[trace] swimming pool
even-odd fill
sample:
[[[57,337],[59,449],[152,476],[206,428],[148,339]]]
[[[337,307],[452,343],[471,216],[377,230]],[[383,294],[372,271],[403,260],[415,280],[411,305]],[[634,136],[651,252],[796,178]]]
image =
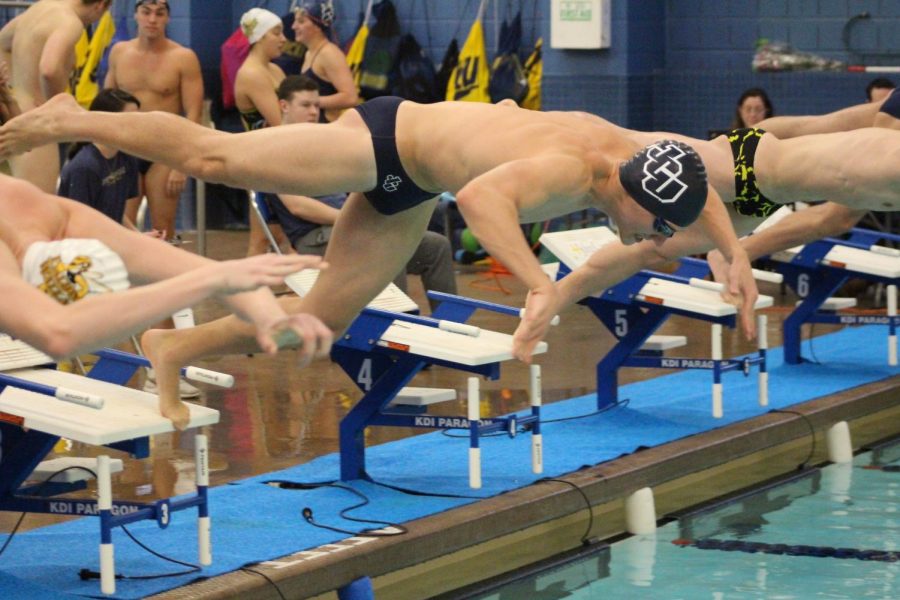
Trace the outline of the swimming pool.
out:
[[[900,442],[896,441],[857,456],[852,464],[827,466],[800,474],[790,480],[681,515],[651,535],[633,536],[612,544],[597,546],[588,556],[515,581],[498,588],[467,597],[485,600],[574,598],[579,599],[725,599],[900,598]]]

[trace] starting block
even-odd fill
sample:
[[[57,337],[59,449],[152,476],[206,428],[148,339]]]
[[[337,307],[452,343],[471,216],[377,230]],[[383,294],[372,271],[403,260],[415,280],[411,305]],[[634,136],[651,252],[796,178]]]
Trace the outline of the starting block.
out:
[[[758,332],[758,356],[735,359],[724,359],[722,347],[722,326],[735,327],[737,308],[721,300],[722,285],[702,279],[709,272],[706,263],[695,259],[683,259],[682,268],[673,275],[645,270],[611,288],[582,300],[619,341],[597,365],[597,395],[598,409],[618,402],[618,368],[626,367],[693,369],[711,370],[713,374],[712,393],[712,415],[719,419],[723,414],[722,373],[739,370],[748,376],[752,365],[759,367],[759,405],[768,405],[766,358],[767,348],[766,315],[757,315]],[[592,253],[619,238],[606,226],[586,229],[546,233],[540,237],[541,243],[561,261],[555,278],[560,279],[585,262]],[[673,313],[712,323],[711,359],[664,357],[664,351],[687,345],[685,336],[654,336],[655,332]],[[773,306],[773,298],[761,295],[756,304],[757,309]]]
[[[512,336],[471,326],[459,321],[421,317],[366,308],[332,349],[332,357],[363,391],[364,396],[340,423],[341,480],[366,478],[364,430],[370,426],[384,426],[468,430],[470,435],[469,478],[471,488],[481,488],[480,436],[504,430],[514,437],[521,425],[530,428],[532,435],[532,466],[535,473],[542,473],[542,441],[540,427],[541,392],[539,366],[531,365],[530,390],[532,414],[522,417],[481,417],[479,377],[468,378],[467,415],[458,417],[428,415],[427,408],[432,403],[456,399],[455,390],[403,387],[426,365],[438,365],[466,371],[494,379],[499,378],[500,362],[512,359]],[[498,305],[442,294],[431,294],[440,304],[435,317],[447,303],[494,310]],[[535,353],[546,353],[546,344],[541,342]],[[503,307],[508,314],[518,315],[518,309]]]
[[[0,457],[0,510],[79,516],[98,516],[100,520],[100,574],[102,594],[115,593],[115,574],[112,528],[147,519],[155,520],[161,528],[167,527],[173,512],[197,507],[199,564],[211,565],[210,524],[207,496],[208,478],[208,452],[206,435],[195,435],[197,490],[195,494],[179,499],[161,499],[151,502],[118,501],[112,498],[111,473],[122,470],[122,461],[104,454],[94,459],[67,457],[41,462],[61,437],[88,444],[105,446],[130,453],[138,459],[149,456],[149,435],[174,431],[171,421],[159,414],[157,396],[97,379],[102,373],[114,373],[118,380],[147,363],[145,359],[113,350],[100,351],[100,359],[88,377],[28,365],[46,365],[50,357],[8,338],[0,340],[0,427],[3,453]],[[219,411],[189,403],[190,414],[189,429],[218,423]],[[98,483],[98,499],[65,498],[57,495],[86,488],[85,480],[96,476]],[[203,380],[228,381],[229,376],[197,369],[206,376]],[[8,371],[4,356],[14,356],[15,369]]]
[[[381,426],[467,430],[470,435],[469,464],[469,481],[472,488],[481,488],[480,436],[503,431],[514,437],[522,425],[532,432],[532,468],[535,473],[542,473],[542,440],[540,426],[541,395],[539,366],[532,365],[530,379],[531,415],[483,418],[480,413],[479,377],[468,378],[467,416],[440,416],[428,414],[428,406],[439,402],[456,400],[456,390],[404,387],[425,366],[436,365],[465,371],[493,379],[499,378],[501,362],[512,359],[512,336],[476,327],[465,323],[475,310],[482,309],[517,316],[522,312],[517,308],[430,291],[429,296],[440,303],[431,318],[383,309],[377,306],[402,306],[414,302],[394,285],[385,291],[358,316],[341,338],[335,341],[331,356],[365,394],[340,423],[341,480],[366,479],[364,431],[369,426]],[[314,276],[302,273],[289,278],[296,293],[305,295],[314,280]],[[547,352],[547,343],[541,342],[535,349],[535,354]]]
[[[900,250],[874,244],[883,240],[900,242],[900,235],[854,228],[847,240],[828,238],[772,254],[766,261],[770,266],[783,275],[785,281],[802,300],[784,322],[784,342],[785,362],[795,365],[803,361],[801,354],[801,326],[806,323],[825,323],[851,325],[880,324],[888,326],[888,365],[898,365],[896,329],[900,322],[897,311],[897,286],[900,281]],[[886,285],[887,294],[887,315],[868,315],[837,312],[855,306],[855,299],[836,298],[830,297],[848,278],[858,278]],[[765,228],[791,212],[783,208],[760,227]]]

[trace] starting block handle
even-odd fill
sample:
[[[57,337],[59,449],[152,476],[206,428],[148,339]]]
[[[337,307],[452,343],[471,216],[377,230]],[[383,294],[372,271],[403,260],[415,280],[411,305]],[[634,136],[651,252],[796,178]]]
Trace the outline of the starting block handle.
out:
[[[722,293],[725,289],[725,286],[720,283],[703,279],[694,278],[690,278],[689,285],[697,288],[709,290]]]
[[[559,315],[554,315],[551,320],[550,323],[551,326],[557,326],[560,321]],[[518,315],[520,319],[525,319],[526,310],[523,308],[518,311]]]
[[[181,375],[191,380],[229,388],[234,385],[234,377],[231,375],[196,367],[189,366],[181,369]],[[150,361],[145,357],[109,348],[105,348],[96,352],[98,356],[114,361],[118,361],[142,367],[152,367]]]
[[[841,240],[833,238],[824,238],[822,241],[835,245],[859,249],[866,251],[875,251],[876,246],[872,244],[856,242],[849,240]]]
[[[453,321],[443,320],[438,320],[438,328],[442,330],[472,337],[477,337],[480,335],[481,329],[478,327],[462,323],[458,323]]]
[[[405,313],[397,313],[374,308],[365,308],[366,314],[389,320],[389,322],[400,321],[408,322],[439,329],[450,332],[477,338],[482,330],[478,327],[453,321],[438,319]]]
[[[30,381],[5,374],[0,374],[0,383],[38,393],[98,410],[103,408],[105,402],[103,397],[89,393],[64,387],[55,387]]]
[[[234,384],[234,377],[231,375],[196,367],[190,366],[182,369],[182,373],[186,378],[191,380],[210,384],[225,388],[231,388]]]
[[[103,408],[104,404],[104,398],[100,396],[63,387],[56,387],[54,396],[58,399],[92,408],[98,410]]]
[[[757,269],[752,269],[753,276],[755,280],[779,284],[783,282],[783,275],[779,273]]]
[[[884,246],[877,245],[873,245],[868,248],[871,252],[885,256],[896,257],[900,256],[900,250]]]

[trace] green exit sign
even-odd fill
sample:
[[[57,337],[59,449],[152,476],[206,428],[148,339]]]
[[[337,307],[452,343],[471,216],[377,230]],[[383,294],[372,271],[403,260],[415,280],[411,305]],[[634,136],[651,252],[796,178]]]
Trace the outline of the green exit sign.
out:
[[[592,18],[592,2],[589,0],[563,0],[560,4],[560,11],[559,16],[562,21],[590,21]]]

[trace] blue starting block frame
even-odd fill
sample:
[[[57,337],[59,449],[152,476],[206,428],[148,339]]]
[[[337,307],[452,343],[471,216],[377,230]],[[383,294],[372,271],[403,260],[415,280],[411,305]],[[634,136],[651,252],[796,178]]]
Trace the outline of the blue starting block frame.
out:
[[[680,315],[732,328],[736,326],[737,314],[718,316],[689,311],[638,298],[641,290],[650,278],[655,278],[690,285],[690,278],[703,278],[710,272],[706,261],[683,257],[679,270],[672,274],[643,270],[622,282],[603,291],[600,295],[585,298],[578,302],[587,307],[619,341],[596,365],[598,410],[616,404],[618,400],[618,370],[623,367],[696,369],[713,371],[713,416],[721,417],[721,395],[722,373],[739,370],[748,376],[753,365],[758,366],[760,375],[760,405],[767,405],[767,372],[765,340],[765,325],[760,326],[760,346],[757,356],[748,356],[738,359],[713,358],[707,359],[668,357],[660,350],[645,350],[640,348],[671,315]],[[560,262],[557,281],[572,271],[569,267]],[[759,316],[761,323],[765,323],[765,316]]]
[[[888,325],[890,344],[896,339],[896,331],[900,321],[900,316],[839,314],[835,311],[820,308],[849,278],[858,278],[887,285],[900,285],[898,278],[892,278],[853,269],[830,265],[823,259],[837,245],[869,251],[872,244],[884,240],[900,243],[900,235],[886,233],[853,227],[847,240],[827,238],[806,244],[788,263],[769,258],[763,259],[764,263],[783,275],[785,283],[802,299],[800,303],[785,320],[783,326],[783,338],[785,362],[789,364],[799,364],[805,360],[801,354],[801,328],[804,323],[824,323],[850,325],[881,324]]]
[[[197,508],[200,526],[200,564],[211,565],[209,538],[208,477],[208,448],[206,435],[196,435],[197,487],[195,494],[176,499],[164,498],[149,502],[113,500],[109,483],[110,469],[108,456],[98,456],[98,499],[57,498],[59,494],[69,493],[87,488],[84,479],[67,482],[45,482],[24,486],[22,485],[53,448],[62,436],[22,427],[26,419],[0,412],[0,428],[2,447],[0,462],[0,511],[24,512],[73,516],[98,516],[100,520],[101,591],[105,594],[115,593],[115,577],[112,549],[112,529],[143,520],[155,520],[161,529],[168,527],[173,512]],[[100,358],[86,377],[118,385],[125,385],[138,368],[150,366],[148,359],[113,349],[103,349],[93,353]],[[0,392],[8,386],[55,397],[58,388],[0,372]],[[147,458],[150,453],[149,436],[142,436],[104,445],[110,448],[125,452],[136,458]],[[82,471],[83,467],[71,467]]]
[[[444,329],[442,322],[463,324],[478,308],[519,317],[520,309],[504,305],[437,292],[429,292],[429,297],[440,302],[431,318],[366,307],[332,349],[331,356],[364,393],[363,397],[341,421],[339,429],[340,440],[341,480],[369,479],[366,469],[364,431],[371,426],[406,427],[429,429],[468,429],[470,437],[470,458],[478,452],[480,436],[504,431],[513,437],[521,426],[531,430],[533,437],[533,457],[536,472],[540,472],[541,409],[539,395],[536,406],[533,390],[531,415],[481,418],[470,409],[466,417],[428,416],[426,406],[402,405],[387,406],[415,375],[428,365],[443,366],[472,373],[494,380],[500,377],[500,361],[492,361],[481,364],[465,364],[413,353],[411,349],[380,341],[388,328],[397,321]],[[476,478],[472,478],[470,464],[470,485],[480,488],[480,469]],[[470,395],[474,378],[470,378]]]

